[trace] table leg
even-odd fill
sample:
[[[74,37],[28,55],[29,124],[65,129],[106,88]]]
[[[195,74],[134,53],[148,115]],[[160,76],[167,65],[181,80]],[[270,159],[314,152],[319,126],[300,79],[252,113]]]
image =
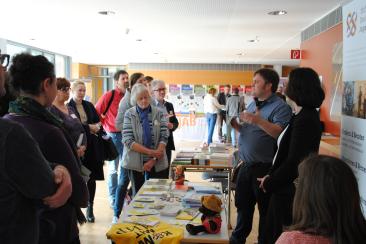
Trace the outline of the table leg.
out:
[[[230,169],[228,169],[228,219],[227,217],[228,225],[228,229],[232,229],[231,222],[231,173],[232,173]]]

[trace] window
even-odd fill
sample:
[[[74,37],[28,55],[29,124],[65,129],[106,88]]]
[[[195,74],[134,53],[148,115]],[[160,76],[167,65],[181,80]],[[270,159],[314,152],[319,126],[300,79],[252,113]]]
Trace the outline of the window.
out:
[[[66,70],[65,66],[66,62],[65,57],[60,55],[55,55],[55,69],[56,77],[66,77]]]
[[[28,52],[32,55],[42,55],[46,57],[49,61],[55,65],[55,71],[56,77],[61,77],[70,78],[71,74],[71,58],[67,56],[45,51],[40,49],[25,45],[9,41],[8,40],[6,46],[7,54],[9,54],[11,58],[12,59],[14,55],[24,52]]]
[[[20,46],[11,44],[8,43],[6,47],[7,54],[11,55],[10,56],[11,61],[12,59],[16,54],[20,54],[20,53],[28,51],[26,50],[28,49],[24,46]]]

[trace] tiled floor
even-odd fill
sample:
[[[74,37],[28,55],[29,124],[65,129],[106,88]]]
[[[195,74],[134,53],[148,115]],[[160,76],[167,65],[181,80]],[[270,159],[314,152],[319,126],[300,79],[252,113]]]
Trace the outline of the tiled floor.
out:
[[[108,230],[111,224],[113,213],[112,209],[110,209],[109,204],[107,190],[106,181],[98,181],[97,184],[97,191],[96,193],[94,210],[96,219],[95,223],[87,223],[80,227],[80,238],[82,244],[108,244],[110,243],[106,238],[105,234]],[[256,242],[257,231],[258,225],[258,214],[256,210],[253,226],[253,230],[248,239],[247,243],[251,244]],[[201,177],[201,173],[186,173],[186,179],[190,181],[202,181]],[[231,208],[231,221],[233,228],[236,223],[236,209],[232,201]],[[198,143],[186,142],[180,142],[178,146],[188,146],[190,147],[198,145]],[[106,165],[105,168],[105,176],[107,172]]]

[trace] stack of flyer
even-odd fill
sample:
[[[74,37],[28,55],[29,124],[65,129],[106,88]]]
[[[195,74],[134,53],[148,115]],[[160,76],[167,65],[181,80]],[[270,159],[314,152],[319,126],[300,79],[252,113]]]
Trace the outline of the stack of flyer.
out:
[[[182,208],[180,204],[173,204],[171,205],[167,205],[160,211],[160,215],[165,216],[175,217],[179,213]]]
[[[200,207],[201,205],[201,198],[203,195],[204,194],[199,194],[193,191],[190,192],[189,192],[183,197],[182,201],[185,206],[192,208],[196,207]]]
[[[153,226],[157,225],[160,221],[158,217],[152,216],[143,217],[135,216],[130,216],[126,218],[122,221],[126,222],[140,224],[142,225]]]
[[[219,188],[212,186],[196,185],[198,186],[194,186],[194,190],[198,193],[209,194],[221,194],[221,192]]]
[[[211,143],[209,147],[209,152],[212,153],[225,153],[227,149],[227,148],[226,144],[220,143]]]

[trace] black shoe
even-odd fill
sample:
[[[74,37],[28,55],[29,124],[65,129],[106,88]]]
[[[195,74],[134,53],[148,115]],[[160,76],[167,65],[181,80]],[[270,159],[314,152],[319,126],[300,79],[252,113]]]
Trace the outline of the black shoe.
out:
[[[87,222],[94,223],[95,221],[95,217],[93,213],[93,203],[88,203],[88,206],[86,212],[86,216]]]

